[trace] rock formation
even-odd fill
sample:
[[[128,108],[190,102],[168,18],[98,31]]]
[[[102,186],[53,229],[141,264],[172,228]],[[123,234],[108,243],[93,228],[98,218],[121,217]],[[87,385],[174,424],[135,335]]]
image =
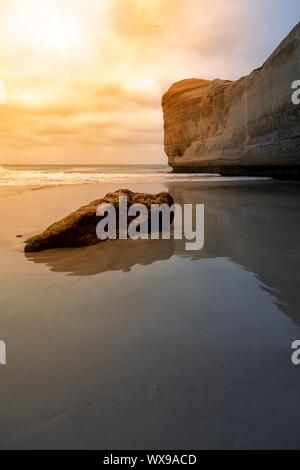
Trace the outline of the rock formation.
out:
[[[144,193],[134,193],[127,189],[123,189],[113,193],[109,193],[102,199],[96,200],[72,213],[61,220],[53,224],[42,233],[31,238],[26,241],[25,252],[34,252],[41,251],[53,248],[68,247],[78,247],[91,245],[95,245],[101,241],[97,236],[96,231],[96,227],[102,218],[96,215],[97,207],[102,204],[109,204],[113,205],[116,211],[116,217],[118,223],[119,198],[122,196],[127,196],[127,203],[128,207],[135,204],[142,204],[147,207],[148,213],[148,219],[150,222],[151,210],[151,204],[167,204],[169,207],[173,205],[173,198],[169,193],[163,192],[155,195]],[[127,216],[127,225],[136,218]],[[147,225],[151,230],[151,222]],[[173,214],[171,212],[171,222],[173,218]]]
[[[300,79],[300,23],[297,25],[260,69],[254,70],[251,74],[236,81],[188,79],[174,84],[163,96],[162,103],[164,117],[165,151],[169,159],[169,165],[177,172],[192,172],[219,173],[225,175],[251,175],[300,178],[300,106],[292,103],[292,83]]]

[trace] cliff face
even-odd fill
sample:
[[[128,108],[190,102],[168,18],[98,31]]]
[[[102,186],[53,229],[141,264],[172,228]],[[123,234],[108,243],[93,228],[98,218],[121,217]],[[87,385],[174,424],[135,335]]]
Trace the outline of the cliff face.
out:
[[[282,177],[300,177],[300,106],[292,103],[292,83],[296,80],[300,80],[300,22],[292,31],[260,69],[254,70],[251,74],[236,81],[189,79],[173,84],[163,97],[162,104],[164,117],[165,151],[169,159],[169,164],[176,172],[210,172],[231,175],[266,175]]]

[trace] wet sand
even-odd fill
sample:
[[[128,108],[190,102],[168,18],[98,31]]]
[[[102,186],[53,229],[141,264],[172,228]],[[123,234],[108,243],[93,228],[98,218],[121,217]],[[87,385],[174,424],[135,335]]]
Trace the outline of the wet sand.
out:
[[[0,338],[7,343],[7,365],[0,368],[0,448],[41,449],[250,449],[299,449],[300,415],[300,368],[291,364],[291,343],[300,337],[300,316],[299,269],[300,251],[300,184],[268,181],[237,182],[138,184],[130,185],[130,190],[156,192],[168,189],[178,203],[205,203],[205,247],[199,252],[186,252],[183,241],[116,241],[78,249],[64,249],[24,255],[22,241],[80,206],[119,188],[121,184],[67,186],[37,190],[0,190],[0,253],[1,257]]]

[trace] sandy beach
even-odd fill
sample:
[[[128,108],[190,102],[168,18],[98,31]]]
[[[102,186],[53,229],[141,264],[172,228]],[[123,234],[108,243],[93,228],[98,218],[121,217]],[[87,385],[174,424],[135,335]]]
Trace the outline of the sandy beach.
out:
[[[141,465],[203,465],[203,457],[222,459],[236,450],[265,450],[300,450],[300,21],[300,0],[148,0],[0,0],[0,386],[0,450],[85,450],[75,454],[75,464],[120,465],[133,469]],[[36,454],[37,466],[41,467],[41,453]],[[31,468],[35,457],[27,452]],[[61,458],[53,454],[57,465]]]
[[[199,252],[185,252],[183,240],[109,242],[86,248],[54,250],[24,255],[24,240],[82,205],[120,188],[120,184],[93,184],[52,187],[36,190],[32,188],[1,188],[0,207],[1,226],[0,251],[1,258],[0,337],[7,345],[7,366],[0,368],[1,448],[40,449],[149,449],[153,448],[192,449],[298,448],[299,444],[300,371],[291,362],[291,343],[300,337],[299,257],[300,253],[299,184],[268,181],[131,184],[129,190],[151,192],[170,191],[177,203],[205,203],[205,247]]]

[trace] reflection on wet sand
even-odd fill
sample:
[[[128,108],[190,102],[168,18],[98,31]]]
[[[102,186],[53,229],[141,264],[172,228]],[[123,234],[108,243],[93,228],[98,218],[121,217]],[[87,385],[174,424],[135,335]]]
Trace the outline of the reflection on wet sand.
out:
[[[51,271],[66,273],[73,276],[86,276],[98,274],[110,271],[118,271],[129,272],[134,265],[150,265],[156,261],[169,259],[174,253],[175,244],[173,240],[129,240],[123,240],[107,241],[97,245],[81,248],[58,249],[45,251],[40,253],[24,253],[27,259],[36,263],[46,264]]]
[[[183,241],[176,241],[175,254],[193,259],[227,257],[233,262],[254,273],[277,299],[277,304],[281,310],[300,324],[300,298],[298,290],[299,280],[300,238],[300,219],[299,215],[300,191],[300,184],[291,182],[261,181],[245,181],[236,183],[211,183],[203,184],[201,188],[193,183],[180,185],[170,184],[168,188],[177,203],[205,203],[205,242],[204,249],[198,252],[185,252]]]
[[[9,346],[9,366],[4,368],[0,391],[2,438],[1,445],[6,448],[34,448],[131,449],[134,442],[136,448],[259,449],[297,449],[300,426],[297,412],[300,408],[300,370],[291,363],[291,343],[300,336],[299,321],[299,185],[290,183],[249,181],[240,183],[186,184],[170,184],[169,189],[178,203],[205,203],[205,247],[199,252],[185,252],[185,240],[165,241],[113,241],[86,248],[56,250],[23,256],[20,240],[2,252],[1,336]],[[98,189],[92,187],[70,189],[69,197],[60,208],[61,189],[45,192],[42,201],[33,200],[28,225],[18,219],[23,233],[35,230],[34,219],[41,215],[41,207],[50,202],[61,214],[71,205],[79,207],[81,199],[89,201]],[[13,204],[20,207],[20,198],[11,201],[11,212],[16,220]],[[30,202],[29,194],[24,196],[22,209]],[[54,211],[46,217],[55,219],[58,214]],[[35,224],[46,224],[44,217]]]
[[[169,183],[168,188],[176,203],[185,204],[205,204],[205,244],[202,251],[185,251],[186,240],[127,240],[107,242],[95,246],[77,249],[64,249],[47,251],[42,253],[26,254],[27,259],[36,263],[45,263],[53,272],[62,272],[75,276],[85,276],[120,270],[126,272],[136,265],[149,265],[158,260],[168,260],[173,254],[193,260],[201,258],[229,258],[235,263],[256,274],[261,281],[277,299],[278,307],[300,324],[300,299],[297,288],[299,275],[300,241],[300,219],[299,215],[300,187],[299,183],[267,181],[240,181],[242,182],[194,183]]]

